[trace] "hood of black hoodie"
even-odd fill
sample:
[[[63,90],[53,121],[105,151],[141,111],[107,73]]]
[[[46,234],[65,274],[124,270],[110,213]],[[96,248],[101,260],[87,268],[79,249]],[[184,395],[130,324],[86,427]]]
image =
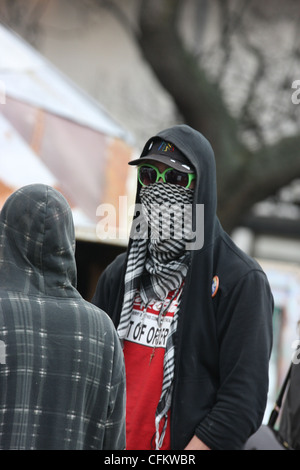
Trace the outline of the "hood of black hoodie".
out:
[[[0,213],[0,290],[17,291],[29,295],[47,295],[57,297],[77,296],[76,285],[77,277],[75,259],[75,242],[74,227],[71,209],[64,197],[57,190],[42,184],[32,184],[21,188],[13,193],[6,201]]]
[[[150,143],[155,139],[159,138],[171,143],[177,147],[187,158],[195,169],[196,175],[196,179],[194,193],[194,204],[201,204],[204,208],[204,227],[195,226],[194,220],[194,230],[204,230],[204,243],[197,251],[206,249],[211,245],[222,229],[216,214],[217,208],[217,191],[216,172],[215,155],[210,143],[201,133],[186,125],[177,125],[160,132],[156,135],[148,139],[141,154],[141,158],[147,152]],[[139,197],[139,187],[137,193],[137,202],[140,202]]]

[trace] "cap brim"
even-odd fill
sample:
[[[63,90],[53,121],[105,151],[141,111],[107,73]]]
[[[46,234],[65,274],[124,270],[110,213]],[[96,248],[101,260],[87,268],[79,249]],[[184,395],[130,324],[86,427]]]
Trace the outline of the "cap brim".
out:
[[[165,164],[182,172],[187,173],[194,173],[193,169],[187,165],[175,159],[161,155],[153,155],[149,156],[141,157],[137,159],[130,162],[129,161],[129,165],[140,165],[146,163],[151,163],[151,161],[157,161]]]

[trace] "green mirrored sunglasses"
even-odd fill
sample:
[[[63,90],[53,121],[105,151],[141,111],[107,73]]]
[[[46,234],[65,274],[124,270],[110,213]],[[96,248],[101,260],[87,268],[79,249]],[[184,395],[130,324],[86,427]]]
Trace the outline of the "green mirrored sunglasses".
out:
[[[147,186],[158,182],[161,177],[164,183],[176,184],[188,188],[190,187],[191,183],[196,177],[195,173],[185,173],[170,167],[166,169],[161,173],[155,166],[148,164],[143,164],[138,167],[138,180],[142,186]]]

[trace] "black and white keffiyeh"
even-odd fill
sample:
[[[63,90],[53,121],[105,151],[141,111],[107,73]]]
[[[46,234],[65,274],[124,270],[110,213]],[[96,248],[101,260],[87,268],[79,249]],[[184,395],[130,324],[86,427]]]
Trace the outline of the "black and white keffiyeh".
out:
[[[149,238],[142,236],[133,238],[128,257],[125,279],[124,298],[120,321],[117,331],[121,341],[126,338],[135,296],[138,290],[145,305],[152,299],[162,299],[162,308],[166,309],[164,302],[170,291],[176,291],[178,306],[181,298],[181,288],[187,273],[190,254],[186,249],[186,244],[192,229],[191,212],[193,197],[193,190],[165,183],[156,183],[149,186],[141,188],[140,195],[143,213],[149,229]],[[164,357],[164,368],[162,390],[155,417],[156,437],[156,449],[161,449],[167,425],[167,414],[171,406],[175,361],[175,337],[178,320],[178,309],[177,307],[171,324]],[[159,430],[162,419],[164,419],[161,435]],[[159,320],[162,313],[160,311]]]

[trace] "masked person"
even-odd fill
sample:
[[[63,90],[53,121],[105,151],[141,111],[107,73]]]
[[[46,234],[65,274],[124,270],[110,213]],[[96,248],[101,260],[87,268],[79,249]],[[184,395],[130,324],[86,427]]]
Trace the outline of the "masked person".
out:
[[[71,209],[63,196],[53,188],[35,183],[19,189],[7,199],[0,213],[0,448],[8,450],[42,450],[125,449],[125,373],[123,355],[119,340],[111,320],[104,312],[84,300],[76,289],[75,239]]]
[[[128,250],[113,261],[99,278],[93,302],[107,311],[113,320],[123,345],[127,382],[127,449],[240,449],[247,438],[260,426],[264,413],[268,389],[268,366],[272,340],[272,321],[273,299],[266,276],[259,265],[240,250],[223,230],[216,215],[217,197],[214,153],[209,143],[202,134],[186,125],[179,125],[163,131],[148,140],[139,159],[129,162],[138,167],[137,210],[133,223]]]

